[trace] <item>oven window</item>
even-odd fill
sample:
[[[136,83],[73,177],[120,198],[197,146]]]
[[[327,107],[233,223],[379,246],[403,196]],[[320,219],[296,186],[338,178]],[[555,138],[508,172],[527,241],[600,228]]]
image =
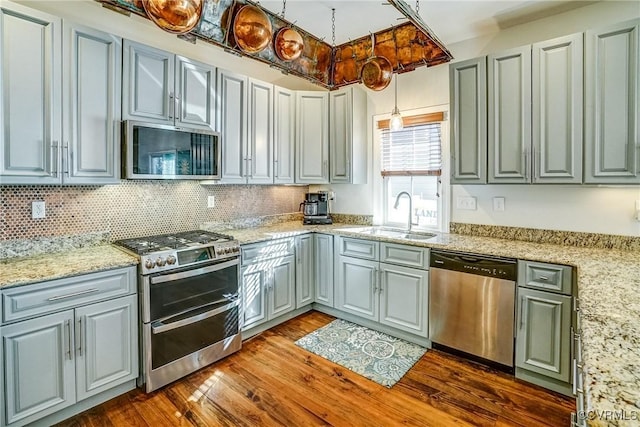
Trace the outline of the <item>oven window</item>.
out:
[[[151,321],[171,316],[226,299],[225,295],[238,293],[238,265],[234,264],[219,270],[189,277],[181,277],[182,274],[188,275],[195,270],[173,273],[177,279],[160,283],[153,283],[154,278],[162,277],[162,274],[152,276],[150,287],[150,317]]]
[[[152,369],[156,369],[171,362],[198,351],[234,335],[238,333],[239,323],[238,315],[239,311],[238,306],[227,311],[200,321],[157,334],[151,333],[152,365]]]

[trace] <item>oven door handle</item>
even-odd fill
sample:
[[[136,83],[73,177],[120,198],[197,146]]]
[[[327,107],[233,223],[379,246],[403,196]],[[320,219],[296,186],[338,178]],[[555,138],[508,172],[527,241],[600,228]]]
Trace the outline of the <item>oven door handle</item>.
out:
[[[150,278],[150,282],[153,286],[153,284],[163,283],[196,276],[221,270],[235,265],[239,265],[239,258],[237,258],[232,260],[196,269],[170,274],[155,276]]]
[[[173,322],[166,324],[161,321],[155,322],[151,325],[152,334],[158,334],[192,324],[217,315],[230,310],[238,306],[240,302],[238,301],[234,301],[230,303],[210,311],[202,313],[192,317]]]

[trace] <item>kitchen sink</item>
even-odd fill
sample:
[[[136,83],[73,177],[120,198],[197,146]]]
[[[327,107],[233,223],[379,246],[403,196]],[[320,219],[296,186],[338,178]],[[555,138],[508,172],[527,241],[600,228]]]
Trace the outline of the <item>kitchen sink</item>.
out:
[[[367,227],[365,228],[356,228],[348,230],[351,231],[363,234],[374,236],[386,237],[413,240],[427,240],[432,238],[437,235],[430,233],[420,233],[408,232],[405,230],[401,230],[377,227]]]

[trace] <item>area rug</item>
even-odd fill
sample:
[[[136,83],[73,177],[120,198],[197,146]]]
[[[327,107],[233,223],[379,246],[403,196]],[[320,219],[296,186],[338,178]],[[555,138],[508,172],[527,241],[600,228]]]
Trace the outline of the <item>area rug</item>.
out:
[[[426,353],[427,349],[405,341],[343,320],[337,319],[325,326],[307,335],[295,342],[296,345],[389,388],[402,378],[411,367]]]

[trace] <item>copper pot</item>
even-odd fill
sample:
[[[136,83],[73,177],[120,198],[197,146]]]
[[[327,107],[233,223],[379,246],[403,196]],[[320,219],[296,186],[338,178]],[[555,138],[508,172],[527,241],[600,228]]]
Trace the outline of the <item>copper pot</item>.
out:
[[[259,7],[251,5],[245,5],[239,10],[234,19],[233,30],[235,40],[239,48],[246,53],[254,54],[259,52],[266,48],[270,42],[272,37],[272,25],[267,15]]]
[[[176,34],[183,34],[188,32],[194,28],[198,23],[201,16],[204,0],[142,0],[142,4],[146,13],[154,23],[165,31]]]
[[[379,56],[375,56],[374,51],[375,36],[372,33],[371,50],[371,56],[363,65],[361,71],[361,80],[366,87],[373,90],[378,91],[385,89],[390,84],[393,74],[393,68],[389,60],[385,57]]]
[[[297,59],[302,54],[304,47],[303,38],[297,30],[289,27],[281,28],[276,35],[274,42],[274,49],[277,56],[284,61],[291,61]]]

